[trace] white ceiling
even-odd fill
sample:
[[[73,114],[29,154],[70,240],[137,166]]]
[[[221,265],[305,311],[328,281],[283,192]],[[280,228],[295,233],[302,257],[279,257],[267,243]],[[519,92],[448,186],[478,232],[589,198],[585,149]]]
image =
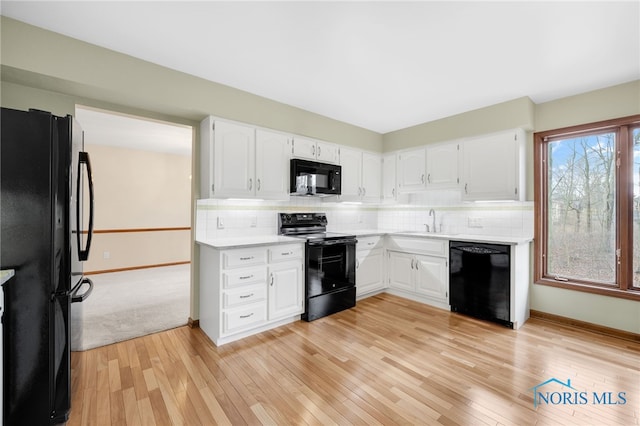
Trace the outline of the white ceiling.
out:
[[[192,128],[188,126],[182,126],[164,122],[151,120],[99,110],[87,107],[76,106],[75,117],[85,133],[85,142],[89,144],[117,146],[123,148],[160,152],[184,156],[191,156],[192,140]]]
[[[215,2],[211,1],[177,2],[168,1],[116,2],[15,2],[2,0],[3,15],[190,74],[230,86],[358,126],[384,133],[524,96],[539,103],[640,78],[640,1],[536,2],[516,1],[370,2]]]

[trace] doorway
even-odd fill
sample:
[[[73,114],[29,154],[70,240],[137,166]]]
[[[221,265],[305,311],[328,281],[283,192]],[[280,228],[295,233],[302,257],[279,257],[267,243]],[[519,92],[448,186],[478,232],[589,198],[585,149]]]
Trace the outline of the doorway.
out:
[[[84,264],[84,272],[94,283],[94,290],[86,302],[72,305],[71,322],[72,350],[85,350],[187,324],[190,312],[191,213],[191,175],[193,131],[191,127],[76,105],[76,118],[85,133],[85,149],[90,155],[95,191],[94,233],[89,258]]]

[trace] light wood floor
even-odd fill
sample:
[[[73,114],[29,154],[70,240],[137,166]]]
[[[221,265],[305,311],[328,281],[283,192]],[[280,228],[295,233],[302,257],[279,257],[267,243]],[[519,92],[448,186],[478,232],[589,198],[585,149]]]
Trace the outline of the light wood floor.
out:
[[[68,424],[174,425],[252,424],[367,424],[523,425],[528,424],[640,424],[640,343],[616,339],[531,319],[518,332],[385,294],[360,301],[354,309],[309,323],[298,322],[217,348],[201,330],[183,327],[72,355],[72,409]],[[534,409],[532,387],[552,378],[571,381],[571,386],[590,395],[588,405],[540,405]],[[592,405],[591,393],[612,392],[616,401],[618,392],[626,392],[626,405]],[[548,384],[548,392],[567,391],[555,384]]]

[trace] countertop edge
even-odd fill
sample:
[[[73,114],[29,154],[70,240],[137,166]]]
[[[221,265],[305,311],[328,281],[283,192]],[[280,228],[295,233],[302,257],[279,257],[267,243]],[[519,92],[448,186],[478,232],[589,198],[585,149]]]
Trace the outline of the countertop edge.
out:
[[[7,269],[5,270],[1,270],[0,273],[0,285],[4,284],[15,275],[15,270],[11,269]]]
[[[385,236],[387,235],[399,237],[420,238],[443,239],[451,241],[464,241],[497,244],[516,245],[532,243],[533,238],[525,237],[512,237],[490,236],[463,234],[430,234],[407,231],[375,230],[370,229],[365,230],[339,230],[334,232],[348,233],[362,238],[374,236]],[[211,247],[215,249],[227,249],[296,243],[304,244],[304,240],[297,238],[278,235],[267,235],[269,236],[243,237],[234,237],[222,238],[214,240],[195,240],[198,244]]]
[[[263,236],[261,237],[243,237],[233,238],[233,237],[214,240],[195,240],[196,243],[216,249],[225,249],[240,248],[273,245],[277,245],[295,243],[303,244],[304,240],[297,238],[282,236]]]

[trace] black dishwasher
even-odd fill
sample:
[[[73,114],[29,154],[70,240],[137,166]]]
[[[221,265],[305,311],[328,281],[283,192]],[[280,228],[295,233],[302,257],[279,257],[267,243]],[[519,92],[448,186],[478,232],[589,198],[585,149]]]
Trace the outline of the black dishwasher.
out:
[[[456,312],[491,321],[513,328],[513,323],[510,318],[510,246],[506,245],[471,242],[450,241],[450,265],[449,278],[451,311]]]

